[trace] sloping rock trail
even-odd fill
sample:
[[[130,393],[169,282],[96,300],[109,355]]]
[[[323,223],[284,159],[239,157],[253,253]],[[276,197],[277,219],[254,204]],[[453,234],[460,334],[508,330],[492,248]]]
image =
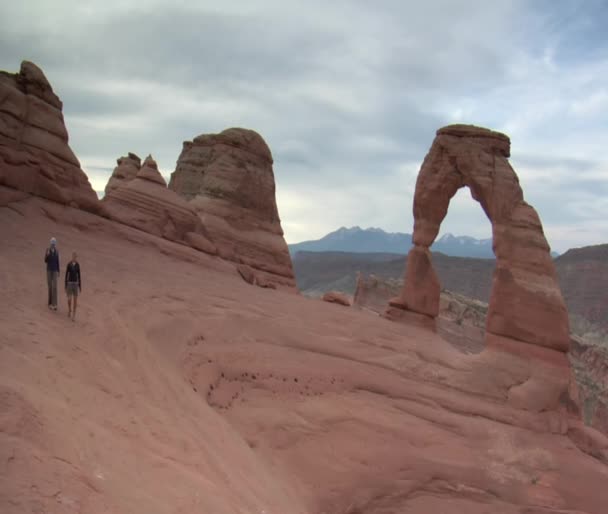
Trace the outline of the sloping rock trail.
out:
[[[251,287],[225,261],[87,213],[35,198],[14,199],[0,208],[4,243],[0,249],[0,282],[6,298],[0,304],[0,463],[0,512],[11,514],[27,512],[232,513],[352,513],[424,512],[511,513],[604,512],[608,496],[608,442],[568,414],[561,398],[551,398],[552,383],[563,379],[561,363],[543,359],[545,349],[539,347],[536,361],[494,349],[474,356],[462,355],[431,331],[285,292]],[[77,250],[83,270],[84,290],[76,323],[68,321],[64,300],[56,314],[46,309],[42,254],[50,234],[58,238],[61,255]],[[516,393],[523,390],[544,407],[518,406]]]

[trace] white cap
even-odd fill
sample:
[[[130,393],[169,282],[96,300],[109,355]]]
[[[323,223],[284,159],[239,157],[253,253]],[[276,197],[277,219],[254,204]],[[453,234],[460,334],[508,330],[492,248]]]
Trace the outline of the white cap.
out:
[[[56,245],[57,242],[55,238],[53,236],[50,241],[51,246],[52,245]]]

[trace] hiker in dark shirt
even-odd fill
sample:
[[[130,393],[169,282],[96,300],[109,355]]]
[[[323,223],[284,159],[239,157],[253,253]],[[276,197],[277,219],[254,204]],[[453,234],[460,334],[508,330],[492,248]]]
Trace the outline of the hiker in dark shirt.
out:
[[[46,249],[45,256],[45,260],[47,271],[48,301],[48,308],[57,311],[57,279],[60,271],[59,256],[56,246],[57,243],[54,237],[50,241],[50,247]]]
[[[72,321],[75,321],[77,305],[77,299],[82,287],[81,275],[79,263],[77,261],[77,255],[74,251],[72,255],[72,259],[68,264],[66,268],[65,279],[65,288],[67,296],[69,312],[67,317],[71,317]],[[73,300],[73,306],[72,303],[72,298]]]

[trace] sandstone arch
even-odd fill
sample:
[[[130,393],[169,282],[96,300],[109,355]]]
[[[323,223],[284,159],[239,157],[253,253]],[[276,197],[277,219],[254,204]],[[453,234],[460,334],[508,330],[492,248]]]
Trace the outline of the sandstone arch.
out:
[[[510,154],[510,140],[506,135],[483,128],[466,125],[451,125],[438,130],[432,146],[423,163],[417,179],[413,208],[414,216],[413,246],[408,256],[404,285],[399,299],[391,305],[433,318],[438,315],[440,286],[432,264],[429,248],[437,236],[451,199],[460,188],[467,186],[473,198],[478,201],[492,224],[494,250],[496,261],[486,327],[487,332],[566,352],[569,347],[569,328],[567,312],[556,278],[555,270],[540,219],[534,208],[525,202],[518,178],[508,161]]]

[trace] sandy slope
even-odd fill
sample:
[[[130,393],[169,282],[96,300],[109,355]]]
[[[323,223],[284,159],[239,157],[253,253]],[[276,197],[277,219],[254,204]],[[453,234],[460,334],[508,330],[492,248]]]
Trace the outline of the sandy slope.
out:
[[[255,288],[241,281],[231,265],[180,246],[98,218],[35,198],[0,207],[0,284],[3,295],[0,308],[0,513],[176,513],[351,513],[528,513],[571,512],[604,513],[608,502],[608,446],[587,444],[590,436],[564,414],[552,411],[534,413],[505,404],[512,391],[531,377],[530,364],[507,355],[462,356],[431,332],[285,292]],[[64,266],[70,250],[78,250],[83,271],[84,289],[77,323],[69,322],[63,296],[58,313],[47,311],[43,251],[51,234],[58,238]],[[541,367],[549,385],[560,366],[544,362]]]

